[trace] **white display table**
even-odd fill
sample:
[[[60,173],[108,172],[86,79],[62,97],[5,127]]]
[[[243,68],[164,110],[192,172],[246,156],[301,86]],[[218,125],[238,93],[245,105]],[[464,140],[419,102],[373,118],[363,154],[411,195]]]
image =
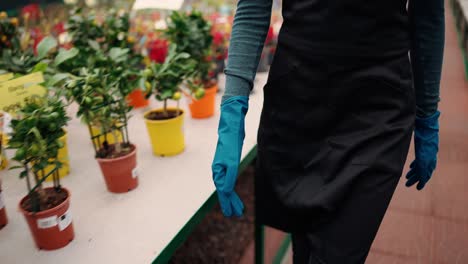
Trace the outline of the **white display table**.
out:
[[[139,188],[125,194],[112,194],[107,191],[100,169],[93,156],[94,154],[87,127],[75,118],[68,124],[68,139],[71,168],[71,174],[62,180],[62,185],[72,191],[71,206],[76,237],[67,247],[54,251],[41,251],[36,249],[25,221],[17,208],[19,200],[26,194],[26,183],[18,178],[18,171],[2,171],[4,195],[9,223],[0,233],[0,264],[33,263],[37,264],[112,263],[138,264],[143,263],[164,263],[184,241],[215,201],[215,188],[212,182],[211,166],[217,139],[217,128],[219,117],[219,110],[213,118],[202,120],[194,120],[187,113],[185,121],[186,151],[180,155],[173,157],[157,157],[152,154],[150,143],[143,118],[144,110],[133,110],[129,126],[130,140],[138,146]],[[263,89],[267,74],[258,74],[255,91],[251,96],[249,112],[246,118],[246,135],[243,153],[243,168],[255,155],[257,130],[263,101]],[[76,107],[70,107],[70,116],[75,116]],[[155,107],[161,104],[152,101],[150,106]],[[223,89],[224,78],[221,78],[220,85]],[[187,104],[182,102],[183,109],[188,109]]]

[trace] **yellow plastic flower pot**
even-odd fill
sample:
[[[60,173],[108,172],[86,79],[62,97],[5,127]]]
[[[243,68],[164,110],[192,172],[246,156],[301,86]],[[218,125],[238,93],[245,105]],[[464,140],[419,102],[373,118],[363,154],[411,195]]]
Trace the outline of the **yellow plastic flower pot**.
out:
[[[58,155],[57,157],[60,162],[62,162],[62,168],[59,169],[59,178],[62,178],[66,176],[70,173],[70,169],[69,154],[67,140],[67,134],[65,131],[65,135],[59,140],[63,143],[63,147],[59,150]],[[50,165],[44,169],[45,175],[46,175],[52,171],[55,167],[56,166]],[[53,179],[52,175],[45,180],[49,182],[54,180]]]
[[[156,112],[163,112],[163,109],[156,109],[148,112],[144,115],[147,128],[150,139],[152,145],[153,153],[158,156],[174,156],[184,151],[185,145],[184,135],[183,131],[184,117],[185,115],[183,110],[179,110],[181,114],[178,116],[170,119],[162,120],[151,120],[147,118],[151,113]],[[176,108],[169,108],[168,111],[176,111]]]
[[[6,135],[1,130],[0,133],[0,137],[2,141],[0,145],[1,145],[0,154],[0,170],[6,169],[8,166],[8,160],[6,156],[5,155],[4,151],[8,143],[8,139]]]
[[[110,133],[105,134],[107,135],[101,135],[99,138],[99,142],[103,143],[106,137],[109,144],[115,144],[115,140],[113,135]],[[95,136],[101,134],[101,129],[98,127],[94,127],[94,126],[91,128],[92,132],[92,136]],[[118,139],[121,143],[122,139],[122,135],[121,132],[117,130],[116,132],[117,134]]]

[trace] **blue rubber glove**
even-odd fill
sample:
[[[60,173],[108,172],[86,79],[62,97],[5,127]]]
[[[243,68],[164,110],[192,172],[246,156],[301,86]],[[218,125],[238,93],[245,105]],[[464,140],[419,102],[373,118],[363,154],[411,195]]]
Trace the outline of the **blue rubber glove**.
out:
[[[422,190],[431,177],[436,167],[437,161],[437,155],[439,147],[439,123],[438,121],[440,114],[439,110],[433,115],[426,118],[416,118],[414,135],[415,151],[415,159],[410,166],[411,168],[406,177],[408,179],[405,186],[409,187],[418,182],[416,189]]]
[[[217,147],[212,167],[214,183],[216,187],[219,200],[223,214],[228,217],[233,216],[243,216],[244,205],[239,197],[235,192],[234,189],[238,174],[238,171],[245,134],[244,123],[246,114],[248,110],[248,97],[244,96],[233,96],[224,101],[221,106],[221,116],[218,131],[218,140]]]

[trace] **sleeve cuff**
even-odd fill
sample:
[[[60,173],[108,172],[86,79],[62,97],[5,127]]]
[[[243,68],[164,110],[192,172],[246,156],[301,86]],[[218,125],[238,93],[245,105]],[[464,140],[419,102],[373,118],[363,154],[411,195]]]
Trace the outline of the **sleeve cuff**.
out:
[[[244,96],[249,97],[251,91],[251,87],[250,83],[246,80],[240,77],[231,75],[226,75],[226,81],[225,92],[223,98],[227,97],[238,96]]]

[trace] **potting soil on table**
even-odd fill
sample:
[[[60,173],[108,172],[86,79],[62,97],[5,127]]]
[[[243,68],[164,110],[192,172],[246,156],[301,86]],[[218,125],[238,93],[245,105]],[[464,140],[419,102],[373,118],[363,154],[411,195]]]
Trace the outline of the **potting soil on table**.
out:
[[[189,263],[194,264],[201,263],[215,263],[238,264],[254,237],[254,169],[250,167],[239,177],[236,190],[243,201],[246,207],[243,218],[225,218],[222,214],[218,204],[217,204],[195,229],[187,240],[176,252],[170,261],[171,264],[178,264]]]

